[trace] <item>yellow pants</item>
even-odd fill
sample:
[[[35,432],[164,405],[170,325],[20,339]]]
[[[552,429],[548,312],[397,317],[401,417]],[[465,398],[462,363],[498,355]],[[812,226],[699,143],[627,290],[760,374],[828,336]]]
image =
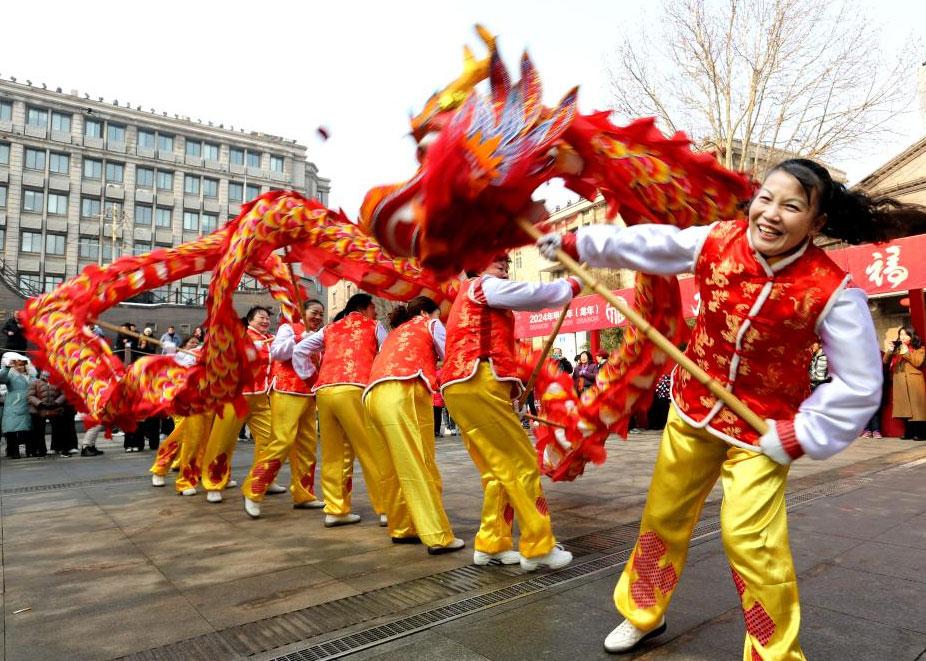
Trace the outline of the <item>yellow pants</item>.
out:
[[[159,445],[154,462],[149,470],[153,474],[161,476],[166,476],[175,461],[177,461],[180,453],[180,446],[183,441],[184,431],[180,428],[184,423],[185,418],[182,416],[173,416],[174,422],[174,429]]]
[[[271,426],[269,399],[267,394],[245,395],[249,411],[243,419],[236,416],[234,406],[230,403],[225,405],[221,416],[216,416],[212,426],[203,460],[202,483],[206,490],[211,491],[224,489],[230,477],[232,459],[242,424],[247,423],[255,441],[255,457],[259,455],[262,449],[269,443]]]
[[[522,555],[528,558],[544,555],[555,545],[547,503],[542,490],[537,459],[533,447],[512,406],[511,384],[495,380],[488,363],[481,362],[475,375],[467,381],[450,385],[443,392],[445,404],[461,432],[464,444],[481,475],[484,497],[480,528],[474,544],[476,550],[492,554],[512,549],[512,522],[517,517],[521,535],[519,548]]]
[[[374,386],[365,398],[366,410],[376,429],[387,444],[399,482],[401,502],[398,512],[388,511],[389,527],[410,531],[420,537],[423,543],[429,546],[446,546],[454,540],[454,534],[442,503],[442,480],[435,461],[433,405],[431,393],[420,379],[385,381]]]
[[[175,488],[178,493],[190,488],[195,488],[201,480],[203,460],[214,417],[216,417],[211,413],[190,416],[185,418],[179,423],[184,425],[177,462],[179,463],[179,473],[175,483]]]
[[[386,444],[370,426],[366,418],[361,398],[362,387],[350,385],[325,386],[316,393],[319,422],[319,430],[322,440],[322,464],[321,475],[326,514],[343,515],[351,512],[353,466],[355,456],[360,460],[369,496],[375,511],[379,514],[387,513],[398,492],[398,482]]]
[[[669,414],[641,523],[640,536],[614,591],[616,608],[639,629],[652,630],[663,617],[686,560],[691,533],[698,520],[704,501],[719,477],[722,481],[724,496],[721,511],[721,536],[747,623],[743,661],[805,659],[798,640],[800,619],[798,590],[788,540],[784,490],[789,469],[758,453],[732,446],[701,429],[693,428],[682,420],[673,408]]]
[[[273,391],[270,395],[271,424],[270,441],[257,456],[241,490],[247,498],[258,502],[262,501],[268,486],[274,482],[284,460],[289,456],[292,474],[290,488],[294,504],[317,500],[313,490],[317,443],[316,424],[316,403],[314,397],[290,394]]]

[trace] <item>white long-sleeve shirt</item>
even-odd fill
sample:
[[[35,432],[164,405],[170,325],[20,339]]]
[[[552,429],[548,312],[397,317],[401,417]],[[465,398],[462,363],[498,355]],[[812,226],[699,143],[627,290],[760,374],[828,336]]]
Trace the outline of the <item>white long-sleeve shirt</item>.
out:
[[[429,325],[433,344],[439,360],[443,361],[445,357],[446,333],[446,329],[442,322],[438,319],[434,319]]]
[[[817,459],[825,458],[842,450],[852,442],[879,406],[882,387],[881,355],[865,293],[859,288],[843,288],[836,296],[818,324],[817,330],[822,347],[828,358],[832,381],[818,387],[800,404],[794,423],[797,440],[806,454]],[[591,266],[633,269],[648,273],[665,275],[692,272],[712,226],[692,227],[684,230],[666,225],[643,224],[624,229],[609,225],[597,225],[580,228],[577,235],[577,247],[580,258]],[[787,258],[769,266],[774,273],[795,260]]]
[[[485,297],[485,303],[491,308],[528,311],[556,307],[561,307],[571,300],[574,295],[573,287],[569,280],[563,279],[548,283],[534,283],[509,280],[486,275],[482,278],[481,289]],[[470,289],[471,295],[476,287]]]
[[[294,370],[301,379],[309,379],[316,373],[316,367],[310,359],[311,354],[323,351],[325,327],[324,327],[295,343],[291,350],[291,358]],[[388,333],[383,325],[377,321],[376,330],[377,346],[381,347]],[[273,347],[271,347],[271,356],[273,356]],[[281,346],[281,356],[283,350]]]

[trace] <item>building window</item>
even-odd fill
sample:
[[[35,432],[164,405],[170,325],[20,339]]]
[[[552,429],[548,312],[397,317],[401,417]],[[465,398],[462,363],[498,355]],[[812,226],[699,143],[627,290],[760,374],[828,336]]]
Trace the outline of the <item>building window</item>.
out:
[[[183,230],[197,232],[199,231],[199,213],[196,211],[191,211],[185,210],[183,214]]]
[[[100,199],[84,197],[81,200],[81,217],[86,218],[93,218],[98,219],[101,214],[101,204]]]
[[[48,124],[48,111],[44,109],[28,107],[27,112],[27,125],[40,128],[47,128]]]
[[[154,189],[154,184],[155,174],[154,169],[138,167],[136,170],[136,188]]]
[[[111,123],[107,125],[107,142],[110,144],[125,144],[125,133],[126,131],[125,126]]]
[[[7,143],[0,143],[0,164],[5,165],[9,165],[10,149],[10,145]]]
[[[44,293],[49,293],[55,289],[62,284],[64,280],[64,276],[58,275],[46,275],[44,283]]]
[[[193,157],[202,157],[202,142],[194,141],[187,139],[185,150],[186,156]]]
[[[7,186],[3,185],[4,186],[0,186],[0,208],[5,208],[7,203]]]
[[[71,115],[57,112],[52,112],[51,125],[52,130],[63,133],[71,133]]]
[[[59,193],[49,192],[47,199],[47,210],[49,215],[67,215],[68,211],[68,195]]]
[[[199,195],[200,189],[200,178],[189,175],[184,175],[184,193],[188,195]]]
[[[49,168],[50,172],[58,174],[67,175],[69,172],[69,155],[60,153],[50,153]]]
[[[234,203],[241,203],[243,200],[243,186],[241,183],[229,182],[228,187],[228,201]]]
[[[96,260],[100,257],[99,248],[99,241],[97,237],[81,236],[80,235],[78,243],[78,255],[80,259]]]
[[[41,284],[40,276],[36,273],[26,273],[20,272],[18,275],[18,282],[20,290],[35,292],[39,291]]]
[[[158,148],[159,152],[164,153],[172,153],[174,148],[174,139],[172,135],[158,133]]]
[[[155,223],[157,227],[166,228],[170,228],[172,225],[172,209],[165,207],[157,207],[155,213]]]
[[[144,255],[151,252],[152,248],[151,244],[144,243],[140,243],[136,242],[132,247],[132,255],[137,256]]]
[[[250,184],[246,186],[245,199],[250,201],[256,198],[260,195],[260,185],[250,185]]]
[[[102,122],[92,119],[85,119],[84,126],[84,135],[93,138],[102,138]]]
[[[43,171],[44,173],[45,168],[46,152],[34,149],[28,148],[25,151],[25,162],[24,166],[26,169]]]
[[[102,179],[102,161],[84,158],[83,163],[83,177],[86,179]]]
[[[54,234],[48,233],[45,238],[45,247],[47,255],[52,255],[63,256],[65,253],[66,235],[60,234]]]
[[[208,213],[202,213],[202,226],[201,230],[203,234],[213,233],[217,229],[218,217],[217,215]]]
[[[153,210],[150,205],[143,205],[135,204],[135,213],[134,217],[136,226],[151,226]]]
[[[42,236],[41,232],[23,231],[21,234],[20,252],[40,253],[42,246]]]
[[[203,144],[203,157],[208,160],[219,161],[219,145],[214,144],[205,142]]]
[[[139,129],[137,135],[137,143],[138,147],[146,149],[155,149],[156,137],[153,131]]]
[[[284,158],[279,156],[271,155],[270,158],[270,167],[271,171],[282,173],[284,169]]]
[[[203,178],[202,182],[203,194],[205,197],[214,198],[218,198],[218,180],[207,178]]]
[[[102,245],[102,253],[103,260],[111,262],[114,258],[114,251],[115,253],[115,257],[121,256],[122,252],[122,247],[120,243],[113,245],[113,241],[105,241]]]
[[[229,154],[229,161],[231,165],[244,165],[244,150],[242,149],[231,147]]]
[[[195,305],[199,303],[198,286],[194,284],[181,284],[180,289],[182,303],[186,305]]]
[[[124,177],[124,166],[122,163],[106,162],[105,168],[106,172],[106,178],[107,182],[120,184],[123,183]]]
[[[157,190],[173,191],[173,179],[174,173],[169,171],[159,171],[157,173]]]
[[[262,153],[249,150],[246,153],[246,160],[248,168],[260,168],[261,154]]]
[[[22,208],[23,211],[41,214],[43,212],[44,202],[44,191],[24,189],[23,191]]]
[[[4,100],[0,100],[0,121],[12,121],[12,103]]]

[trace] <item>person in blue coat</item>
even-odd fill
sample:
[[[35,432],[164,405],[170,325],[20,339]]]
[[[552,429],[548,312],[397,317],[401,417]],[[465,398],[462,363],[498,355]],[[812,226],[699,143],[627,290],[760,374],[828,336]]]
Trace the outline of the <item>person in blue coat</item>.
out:
[[[31,419],[27,398],[27,392],[33,377],[27,373],[28,359],[23,355],[13,352],[6,352],[0,361],[0,383],[5,384],[8,391],[5,399],[0,429],[7,440],[7,456],[11,458],[19,458],[19,444],[25,444],[28,450],[33,445],[30,443]]]

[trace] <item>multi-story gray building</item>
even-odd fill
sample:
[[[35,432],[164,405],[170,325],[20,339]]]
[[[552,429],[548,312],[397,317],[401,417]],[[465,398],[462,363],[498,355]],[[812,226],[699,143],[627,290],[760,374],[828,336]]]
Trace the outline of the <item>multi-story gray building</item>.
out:
[[[292,140],[197,120],[80,94],[75,90],[66,93],[20,82],[0,81],[0,244],[3,282],[24,296],[49,290],[90,264],[108,264],[121,254],[142,254],[159,247],[176,246],[210,232],[239,213],[241,203],[271,189],[294,190],[326,204],[331,182],[318,176],[317,166],[306,160],[306,147]],[[143,297],[140,303],[201,307],[209,281],[208,274],[179,282]],[[6,313],[15,307],[15,301],[0,301]],[[255,286],[248,280],[242,289]]]

